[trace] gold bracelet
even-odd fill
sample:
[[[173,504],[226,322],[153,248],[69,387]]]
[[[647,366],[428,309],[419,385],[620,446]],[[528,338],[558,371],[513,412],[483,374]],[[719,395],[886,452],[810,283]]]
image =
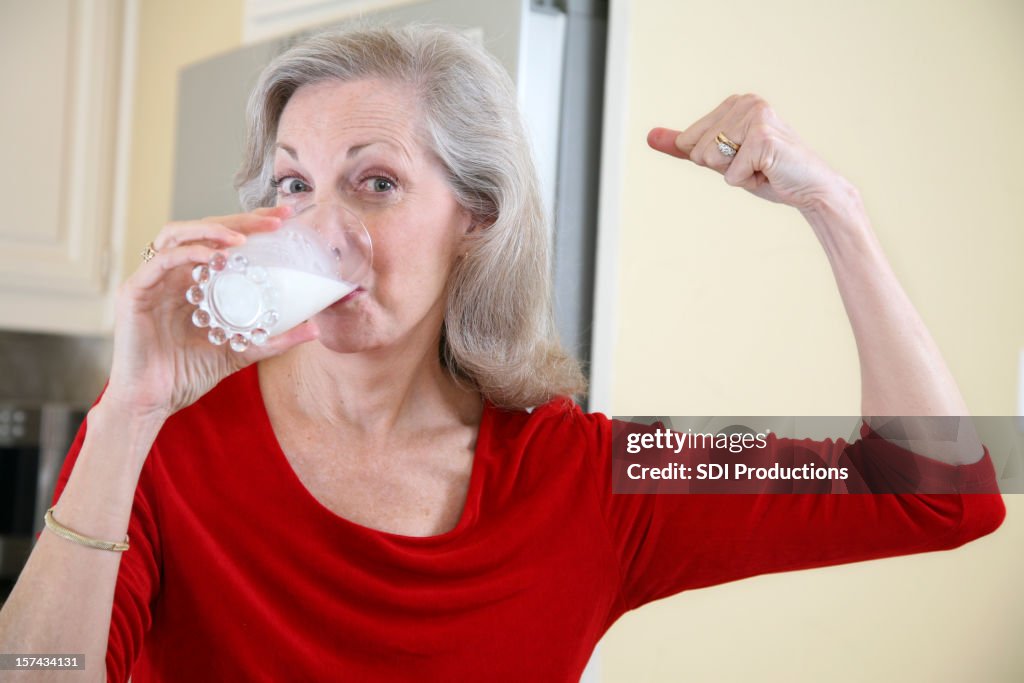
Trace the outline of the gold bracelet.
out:
[[[59,523],[53,516],[53,509],[52,507],[45,512],[44,520],[46,527],[63,538],[81,545],[93,548],[112,551],[121,552],[125,551],[129,549],[128,536],[126,535],[123,542],[114,542],[95,539],[81,534]]]

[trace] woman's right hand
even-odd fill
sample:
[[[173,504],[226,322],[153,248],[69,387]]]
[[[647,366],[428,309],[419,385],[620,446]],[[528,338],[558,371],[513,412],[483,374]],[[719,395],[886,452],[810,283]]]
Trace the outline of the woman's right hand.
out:
[[[129,414],[162,420],[199,399],[225,377],[258,360],[278,354],[296,345],[317,338],[317,329],[309,321],[286,333],[272,338],[264,346],[251,346],[242,354],[231,350],[228,345],[215,346],[208,341],[206,331],[195,327],[190,320],[194,307],[185,300],[185,293],[191,284],[191,273],[195,265],[207,263],[218,250],[243,244],[247,234],[272,231],[290,214],[290,207],[261,208],[249,213],[167,224],[152,243],[157,253],[150,261],[141,265],[118,289],[111,375],[101,402],[115,405]]]

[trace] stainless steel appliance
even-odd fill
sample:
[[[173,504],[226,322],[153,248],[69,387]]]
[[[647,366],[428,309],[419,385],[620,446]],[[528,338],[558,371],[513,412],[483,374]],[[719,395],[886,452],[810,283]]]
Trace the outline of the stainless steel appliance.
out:
[[[51,502],[57,477],[71,443],[86,413],[84,407],[58,403],[0,402],[0,605],[6,599],[32,548],[36,534],[43,528],[43,516]]]

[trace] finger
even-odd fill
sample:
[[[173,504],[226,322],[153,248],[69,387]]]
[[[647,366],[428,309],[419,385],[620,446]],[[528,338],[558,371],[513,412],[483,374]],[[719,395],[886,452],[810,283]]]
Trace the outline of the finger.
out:
[[[262,219],[276,220],[278,225],[282,219],[290,217],[293,213],[293,207],[286,205],[258,208],[251,212],[212,217],[203,220],[216,222],[241,232],[265,231],[266,226]]]
[[[714,122],[706,131],[691,153],[691,160],[697,164],[706,167],[723,174],[729,167],[735,157],[722,152],[717,138],[720,133],[742,148],[743,138],[742,131],[745,131],[746,106],[744,97],[736,97],[730,109]]]
[[[281,217],[286,217],[292,213],[293,206],[287,205],[274,205],[276,206],[262,207],[258,207],[250,212],[261,215],[275,215]]]
[[[190,242],[207,241],[222,246],[232,246],[240,244],[246,240],[244,235],[220,223],[208,219],[201,221],[191,221],[170,223],[164,227],[153,241],[153,247],[157,252],[179,246]]]
[[[678,158],[685,159],[689,158],[687,154],[676,146],[675,142],[681,131],[666,128],[656,127],[649,132],[647,138],[647,142],[650,147],[655,150]]]
[[[739,150],[728,165],[723,174],[724,179],[730,185],[753,191],[764,182],[764,176],[759,172],[758,167],[760,156],[759,146],[754,139],[741,145]]]
[[[727,183],[753,192],[767,181],[763,171],[766,155],[766,132],[771,127],[765,122],[771,115],[767,103],[753,95],[744,111],[744,117],[741,124],[743,144],[723,175]]]
[[[127,284],[142,289],[148,289],[159,283],[167,273],[182,266],[206,263],[217,253],[216,249],[202,244],[192,243],[158,252],[150,261],[145,263],[128,279]]]
[[[206,241],[225,246],[234,246],[244,242],[244,234],[274,230],[280,225],[281,219],[274,216],[250,216],[245,220],[229,220],[233,217],[213,217],[200,220],[171,222],[164,226],[153,241],[153,247],[157,251],[196,241]]]
[[[735,163],[735,158],[743,148],[744,144],[740,135],[732,131],[740,129],[735,123],[723,122],[721,130],[709,130],[706,135],[697,145],[692,153],[692,161],[697,164],[711,169],[723,174]],[[726,154],[719,142],[718,137],[719,133],[723,134],[728,140],[733,142],[738,149],[734,150],[732,154]]]
[[[277,229],[283,220],[294,212],[291,206],[276,206],[259,208],[251,212],[221,216],[213,216],[198,220],[172,222],[165,225],[153,242],[154,250],[159,250],[174,247],[187,242],[205,240],[224,246],[235,246],[245,241],[238,236],[259,232],[265,232]]]
[[[692,153],[695,147],[707,133],[711,129],[720,130],[720,121],[733,107],[738,99],[738,95],[732,95],[726,99],[713,110],[676,136],[674,143],[677,150],[687,158],[693,161],[694,157]]]

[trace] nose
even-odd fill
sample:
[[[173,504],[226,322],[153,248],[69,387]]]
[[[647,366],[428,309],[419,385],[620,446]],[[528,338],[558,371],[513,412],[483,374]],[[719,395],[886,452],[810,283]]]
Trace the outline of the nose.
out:
[[[339,202],[312,202],[296,207],[293,216],[300,219],[305,223],[312,226],[325,237],[330,238],[352,228],[353,223],[362,223],[350,208]]]
[[[339,262],[342,272],[348,273],[350,278],[363,278],[372,266],[373,249],[369,234],[359,215],[341,201],[310,203],[297,208],[293,217],[304,224],[311,226],[327,243],[330,249]]]

